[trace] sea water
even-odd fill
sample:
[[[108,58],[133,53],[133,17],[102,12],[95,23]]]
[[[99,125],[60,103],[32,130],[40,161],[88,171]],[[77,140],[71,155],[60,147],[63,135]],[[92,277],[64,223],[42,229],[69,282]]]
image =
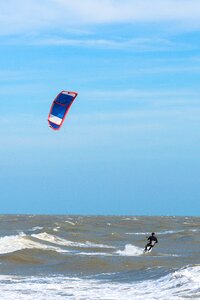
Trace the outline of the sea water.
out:
[[[200,299],[200,217],[146,217],[124,216],[51,216],[17,215],[0,215],[0,299],[35,299],[39,300],[44,299],[55,300],[64,299],[91,300],[102,299],[106,300],[117,299],[148,299],[170,300],[177,299]],[[144,254],[143,250],[149,236],[153,230],[156,234],[159,242],[149,254]]]

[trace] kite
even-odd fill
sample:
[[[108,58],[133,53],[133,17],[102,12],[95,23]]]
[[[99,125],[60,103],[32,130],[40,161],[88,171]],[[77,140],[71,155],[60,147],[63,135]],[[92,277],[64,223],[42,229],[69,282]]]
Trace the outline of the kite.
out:
[[[48,116],[48,123],[50,127],[54,130],[59,130],[61,127],[69,110],[69,109],[77,95],[79,94],[75,92],[65,91],[61,91],[56,97],[53,102]]]

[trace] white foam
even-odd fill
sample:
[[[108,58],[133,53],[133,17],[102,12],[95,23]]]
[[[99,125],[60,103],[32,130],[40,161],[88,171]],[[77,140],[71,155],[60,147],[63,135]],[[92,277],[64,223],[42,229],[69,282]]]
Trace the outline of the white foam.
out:
[[[31,299],[43,300],[48,298],[48,300],[59,300],[63,299],[84,300],[120,300],[150,300],[154,299],[161,300],[179,300],[188,298],[193,299],[200,299],[200,266],[190,267],[171,273],[156,280],[149,280],[138,282],[123,283],[117,282],[95,280],[90,279],[72,278],[59,276],[51,277],[29,277],[7,276],[0,275],[0,279],[1,299],[12,300],[33,300]]]
[[[185,231],[183,230],[168,230],[160,232],[157,234],[162,235],[173,234],[182,233]]]
[[[52,231],[58,232],[60,228],[61,227],[57,227],[52,229],[54,230]]]
[[[123,219],[122,220],[122,221],[133,220],[130,218],[125,218]]]
[[[116,254],[118,254],[122,256],[139,256],[143,254],[143,249],[133,245],[129,244],[125,245],[125,246],[124,250],[120,250],[116,251]]]
[[[31,249],[35,248],[36,249],[53,250],[59,252],[63,251],[57,247],[47,245],[36,242],[30,239],[26,234],[22,233],[18,234],[20,235],[16,235],[1,237],[0,240],[0,254],[12,253],[13,252],[25,249]]]
[[[40,240],[49,242],[55,244],[65,246],[74,246],[74,244],[77,245],[77,243],[72,242],[58,237],[47,233],[45,232],[37,234],[32,234],[32,237],[36,238]]]
[[[111,246],[103,244],[98,244],[88,241],[86,241],[86,246],[92,248],[102,248],[113,249],[116,247],[112,246]]]
[[[44,227],[36,226],[32,228],[27,231],[33,231],[42,230],[43,228]]]
[[[78,255],[91,256],[113,256],[113,254],[101,252],[91,252],[93,253],[89,252],[82,252],[78,253]]]
[[[167,230],[165,231],[157,232],[156,235],[164,235],[171,234],[182,233],[186,231],[184,230]],[[151,235],[151,232],[128,232],[124,234],[131,235],[143,235],[147,236]],[[188,231],[192,231],[194,230],[190,230]]]
[[[128,235],[149,235],[149,233],[139,232],[129,232],[124,234]]]
[[[45,232],[42,233],[36,234],[32,234],[32,237],[34,237],[38,239],[52,243],[59,245],[65,246],[89,248],[114,248],[114,247],[106,245],[93,243],[89,241],[84,242],[86,243],[74,242],[52,235]]]
[[[67,223],[74,226],[77,225],[71,221],[66,220],[65,223]]]

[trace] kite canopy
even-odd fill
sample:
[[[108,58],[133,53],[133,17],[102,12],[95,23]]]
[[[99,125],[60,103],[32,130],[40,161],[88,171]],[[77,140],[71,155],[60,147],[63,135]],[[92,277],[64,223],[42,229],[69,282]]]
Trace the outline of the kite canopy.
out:
[[[59,130],[61,127],[63,123],[68,111],[74,100],[78,94],[78,93],[75,92],[64,91],[60,92],[54,100],[51,107],[48,117],[48,122],[50,127],[54,130]]]

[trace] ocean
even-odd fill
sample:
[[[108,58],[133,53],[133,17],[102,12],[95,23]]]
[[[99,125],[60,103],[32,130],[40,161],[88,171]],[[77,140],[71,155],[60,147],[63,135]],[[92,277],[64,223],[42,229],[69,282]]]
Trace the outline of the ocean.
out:
[[[110,216],[26,215],[0,215],[0,299],[18,299],[57,300],[61,299],[92,300],[102,299],[106,300],[153,299],[165,300],[182,299],[200,299],[200,217],[155,217],[121,216]],[[155,232],[159,242],[153,249],[151,253],[144,254],[143,249],[151,232]]]

